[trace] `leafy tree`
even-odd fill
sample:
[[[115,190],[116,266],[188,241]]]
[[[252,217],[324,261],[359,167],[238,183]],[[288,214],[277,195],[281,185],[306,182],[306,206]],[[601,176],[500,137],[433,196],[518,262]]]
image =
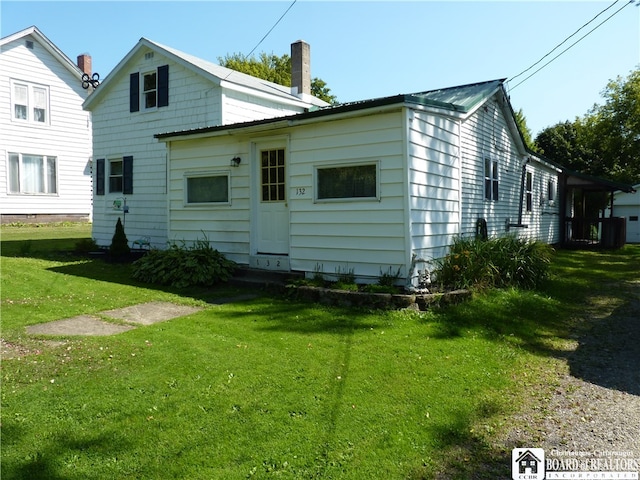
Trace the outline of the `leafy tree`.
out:
[[[218,58],[219,64],[225,67],[269,81],[285,86],[291,86],[291,57],[286,54],[279,56],[262,52],[258,58],[254,57],[245,57],[244,55],[237,53]],[[314,96],[331,104],[338,104],[336,96],[331,94],[326,82],[316,77],[311,80],[311,94]]]
[[[515,112],[515,119],[518,126],[525,142],[525,145],[532,150],[536,151],[536,146],[532,138],[532,134],[530,129],[527,124],[527,121],[522,109]]]
[[[611,178],[630,183],[640,183],[640,67],[629,74],[627,78],[618,77],[614,80],[610,81],[603,92],[606,102],[601,106],[596,105],[589,114],[593,123],[592,140],[599,148],[605,161],[607,172]]]
[[[601,106],[597,104],[581,118],[577,118],[572,122],[567,121],[545,129],[536,138],[535,143],[544,155],[574,170],[631,184],[640,183],[640,68],[636,68],[627,78],[618,77],[614,80],[610,81],[602,93],[605,101]]]

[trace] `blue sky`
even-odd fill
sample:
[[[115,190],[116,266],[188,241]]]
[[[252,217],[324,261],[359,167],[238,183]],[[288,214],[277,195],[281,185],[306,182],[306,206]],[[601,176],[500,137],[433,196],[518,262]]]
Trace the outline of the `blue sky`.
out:
[[[312,76],[322,78],[341,103],[516,76],[537,61],[614,1],[420,1],[398,2],[366,1],[338,2],[299,0],[255,51],[279,54],[289,53],[291,42],[302,39],[310,43]],[[289,7],[293,1],[224,2],[214,1],[69,1],[12,1],[0,0],[0,35],[5,36],[34,25],[73,60],[81,53],[92,54],[94,70],[104,78],[133,47],[142,36],[214,62],[229,53],[249,53]],[[510,83],[513,109],[522,109],[534,135],[547,126],[583,115],[596,103],[602,103],[601,92],[610,79],[626,75],[640,64],[640,7],[629,4],[587,37],[531,78],[513,88],[526,74]],[[547,61],[629,1],[619,0],[616,4],[554,53]]]

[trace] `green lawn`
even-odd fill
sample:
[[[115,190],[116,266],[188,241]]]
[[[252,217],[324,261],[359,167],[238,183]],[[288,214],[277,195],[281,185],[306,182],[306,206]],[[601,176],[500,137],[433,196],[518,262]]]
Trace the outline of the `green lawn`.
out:
[[[488,479],[510,475],[510,453],[491,442],[494,434],[509,425],[509,417],[527,404],[544,398],[568,348],[571,328],[576,328],[576,314],[596,283],[599,293],[614,300],[625,293],[614,285],[627,275],[640,276],[640,246],[604,253],[558,252],[553,275],[545,292],[495,291],[479,295],[465,305],[425,314],[330,308],[267,297],[216,306],[214,299],[243,292],[226,287],[215,290],[162,290],[130,280],[130,267],[77,258],[60,252],[73,248],[75,240],[91,236],[88,226],[2,227],[2,338],[29,351],[26,355],[2,361],[2,479],[240,479],[244,478],[393,479],[427,479],[443,471],[447,478],[467,478],[482,465]],[[24,326],[154,300],[205,307],[197,314],[108,337],[37,338],[26,335]]]

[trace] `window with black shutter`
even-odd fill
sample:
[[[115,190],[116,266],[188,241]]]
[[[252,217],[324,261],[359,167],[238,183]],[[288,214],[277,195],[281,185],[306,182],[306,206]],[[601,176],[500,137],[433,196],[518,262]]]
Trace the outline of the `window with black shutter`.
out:
[[[105,159],[96,159],[96,178],[95,191],[96,195],[105,195]]]
[[[133,156],[124,156],[123,159],[123,194],[133,194]]]
[[[139,103],[140,77],[138,73],[134,73],[130,75],[130,112],[139,112]]]

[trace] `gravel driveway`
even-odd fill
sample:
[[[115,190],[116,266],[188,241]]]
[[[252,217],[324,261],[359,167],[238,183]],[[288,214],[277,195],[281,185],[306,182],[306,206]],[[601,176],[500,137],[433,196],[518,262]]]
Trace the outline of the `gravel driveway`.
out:
[[[567,456],[566,452],[583,452],[592,458],[627,459],[621,465],[631,466],[636,474],[640,460],[640,280],[620,285],[623,299],[612,305],[610,299],[594,296],[590,304],[586,305],[582,320],[586,327],[575,340],[575,349],[567,353],[566,366],[547,405],[539,405],[540,411],[525,413],[517,418],[514,424],[522,425],[526,424],[528,428],[511,428],[503,444],[509,448],[522,447],[544,448],[547,459],[576,458]]]

